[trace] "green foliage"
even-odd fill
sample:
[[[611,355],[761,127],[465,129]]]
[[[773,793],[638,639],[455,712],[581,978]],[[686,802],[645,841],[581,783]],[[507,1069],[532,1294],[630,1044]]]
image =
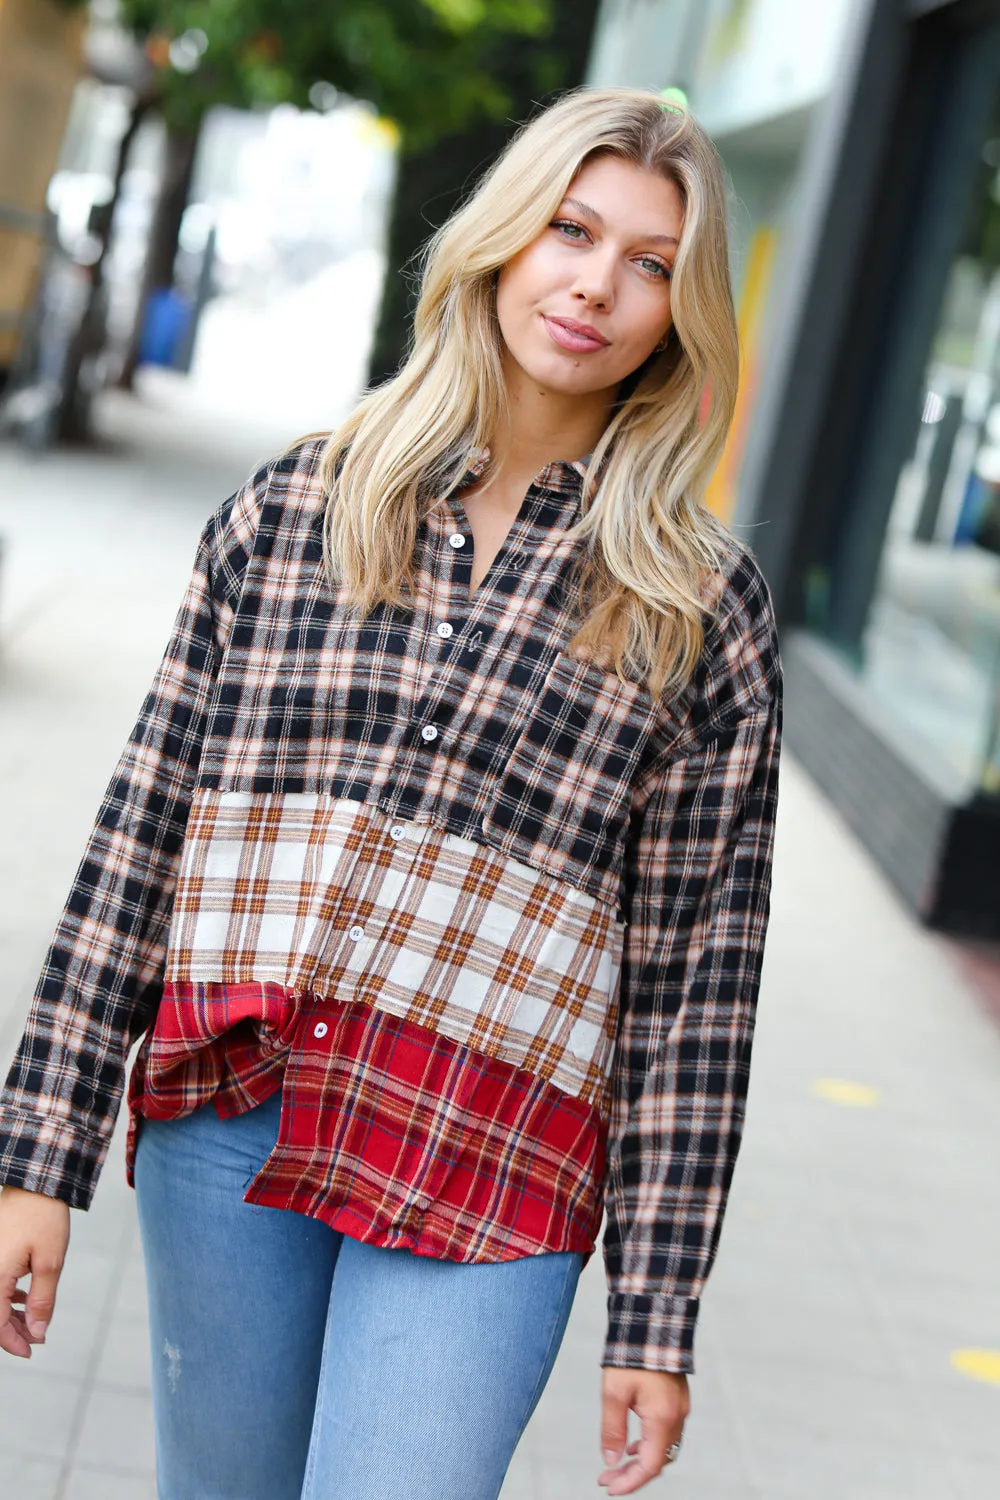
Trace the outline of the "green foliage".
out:
[[[468,126],[476,118],[502,119],[510,111],[512,99],[490,70],[491,53],[506,37],[545,38],[552,23],[552,0],[121,0],[122,22],[141,38],[160,75],[164,115],[178,129],[194,130],[207,109],[217,104],[250,107],[286,102],[306,106],[311,86],[323,81],[355,97],[366,99],[399,127],[405,149],[417,149]]]

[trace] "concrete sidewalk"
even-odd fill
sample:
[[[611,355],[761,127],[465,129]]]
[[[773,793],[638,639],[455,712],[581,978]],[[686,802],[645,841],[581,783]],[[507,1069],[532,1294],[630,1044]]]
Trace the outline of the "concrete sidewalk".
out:
[[[776,884],[746,1135],[719,1257],[701,1316],[692,1416],[678,1466],[640,1493],[682,1500],[974,1500],[1000,1490],[1000,1385],[967,1376],[952,1364],[957,1350],[1000,1350],[1000,1037],[951,947],[914,925],[826,804],[786,757],[783,774]],[[0,1066],[6,1070],[43,953],[101,794],[162,648],[203,520],[259,459],[296,433],[214,428],[182,382],[163,376],[145,380],[142,403],[111,395],[102,404],[103,450],[37,459],[0,447],[0,532],[7,545],[0,587],[0,772],[6,825],[0,853]],[[73,1241],[50,1339],[31,1361],[0,1364],[0,1493],[8,1500],[138,1500],[154,1494],[143,1283],[131,1193],[124,1184],[120,1131],[92,1213],[74,1215]],[[604,1270],[597,1254],[583,1276],[558,1365],[516,1456],[501,1500],[573,1500],[599,1494],[600,1348],[604,1330]]]

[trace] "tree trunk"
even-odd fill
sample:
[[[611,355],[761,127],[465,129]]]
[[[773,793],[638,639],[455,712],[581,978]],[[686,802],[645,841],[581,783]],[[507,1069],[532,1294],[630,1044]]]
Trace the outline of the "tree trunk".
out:
[[[189,199],[199,135],[199,131],[190,132],[167,126],[164,172],[152,220],[145,267],[135,321],[118,384],[120,388],[132,390],[139,361],[142,335],[148,301],[154,291],[172,287],[181,221]]]
[[[90,409],[92,393],[83,377],[87,362],[96,358],[104,346],[106,335],[106,301],[104,296],[105,266],[110,245],[115,211],[120,197],[122,183],[134,139],[151,106],[151,99],[142,95],[134,101],[127,127],[120,140],[116,160],[111,200],[104,206],[93,227],[100,240],[99,256],[90,269],[90,285],[87,306],[67,355],[57,428],[59,441],[86,442],[90,435]]]
[[[460,135],[449,137],[426,150],[402,155],[388,232],[386,277],[369,366],[369,382],[376,385],[396,372],[408,350],[418,289],[415,257],[431,234],[450,216],[513,134],[520,123],[537,113],[546,101],[544,96],[580,84],[586,71],[599,0],[556,0],[553,30],[543,42],[511,37],[498,49],[490,69],[494,79],[508,90],[512,100],[511,120],[480,122]]]

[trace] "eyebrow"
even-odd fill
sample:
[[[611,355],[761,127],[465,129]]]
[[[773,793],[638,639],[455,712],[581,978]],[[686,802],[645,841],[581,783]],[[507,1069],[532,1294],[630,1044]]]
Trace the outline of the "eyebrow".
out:
[[[589,216],[598,228],[605,228],[605,223],[603,217],[597,210],[578,199],[568,197],[563,199],[564,204],[573,208],[585,216]],[[650,234],[637,237],[647,243],[679,246],[679,241],[676,237],[659,234]]]

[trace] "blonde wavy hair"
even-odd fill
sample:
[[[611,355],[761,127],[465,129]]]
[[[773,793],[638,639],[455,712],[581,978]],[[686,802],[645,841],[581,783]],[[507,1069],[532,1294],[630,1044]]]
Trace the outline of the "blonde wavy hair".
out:
[[[415,587],[414,555],[418,524],[431,505],[459,486],[472,450],[487,448],[507,409],[495,291],[496,272],[546,228],[584,163],[596,156],[612,155],[672,179],[684,200],[683,227],[671,284],[672,328],[666,347],[627,378],[588,467],[578,521],[567,534],[582,542],[574,561],[578,627],[566,649],[644,682],[654,694],[679,691],[690,678],[703,646],[705,622],[728,533],[703,505],[705,487],[724,446],[737,395],[739,354],[729,270],[725,182],[716,149],[691,114],[642,89],[614,88],[572,91],[521,129],[461,209],[435,234],[426,251],[411,352],[397,375],[367,394],[326,444],[321,474],[325,488],[324,557],[330,578],[365,615],[379,604],[411,606]]]

